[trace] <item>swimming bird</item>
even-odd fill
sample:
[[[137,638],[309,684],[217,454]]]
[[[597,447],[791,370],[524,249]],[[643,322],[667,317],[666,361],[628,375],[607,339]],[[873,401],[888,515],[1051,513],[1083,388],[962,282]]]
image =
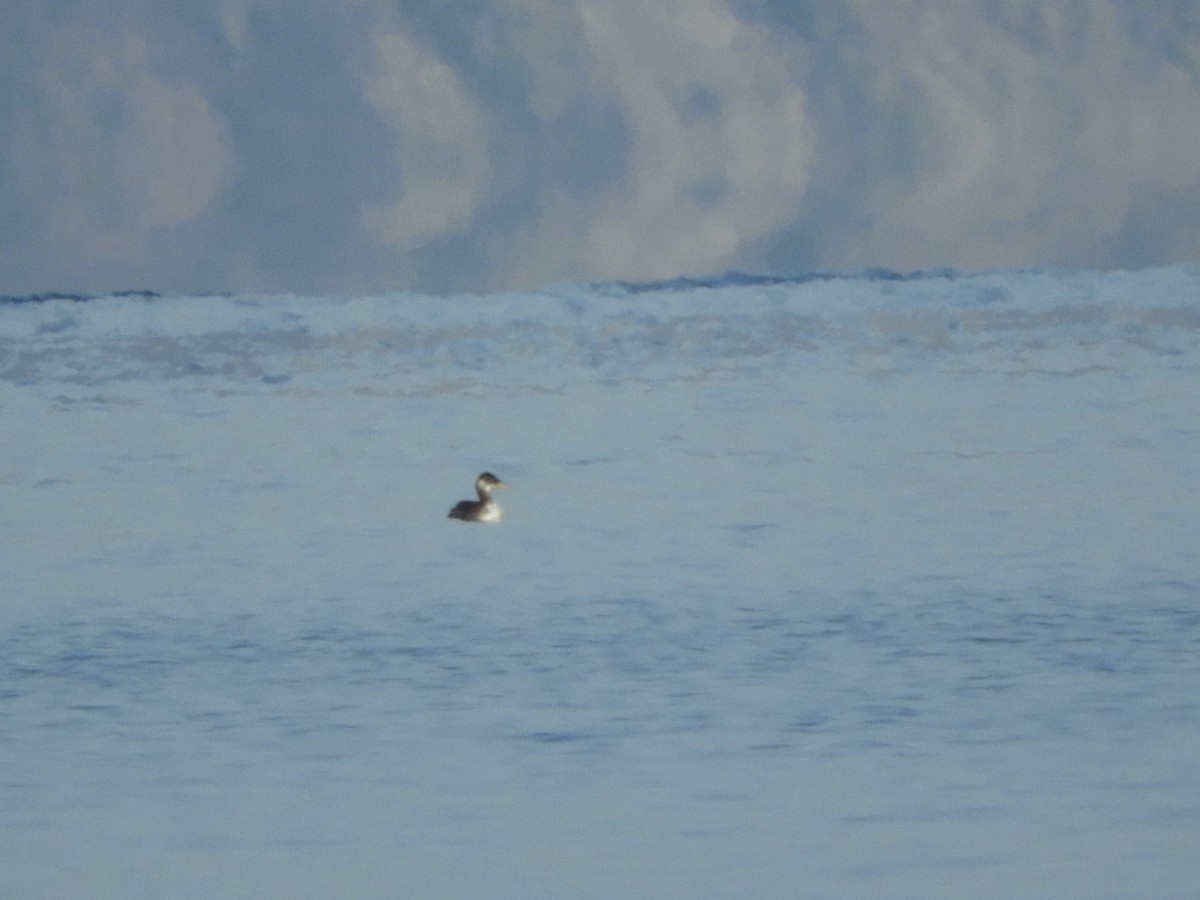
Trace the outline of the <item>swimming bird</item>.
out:
[[[473,522],[499,522],[502,518],[502,511],[499,505],[491,496],[494,489],[510,487],[490,472],[484,472],[478,476],[475,485],[479,500],[462,500],[450,510],[448,517]]]

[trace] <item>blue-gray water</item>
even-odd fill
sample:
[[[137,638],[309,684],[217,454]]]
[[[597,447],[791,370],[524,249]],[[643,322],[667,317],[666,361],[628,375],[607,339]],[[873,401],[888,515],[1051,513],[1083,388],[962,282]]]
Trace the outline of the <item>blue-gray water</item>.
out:
[[[472,299],[123,298],[0,306],[0,389],[4,397],[0,638],[0,897],[186,897],[1191,897],[1200,878],[1200,587],[1194,552],[1200,471],[1195,272],[1170,270],[1123,277],[1015,273],[980,279],[944,277],[565,289],[558,294]],[[478,527],[444,519],[483,467],[509,480],[505,523]]]

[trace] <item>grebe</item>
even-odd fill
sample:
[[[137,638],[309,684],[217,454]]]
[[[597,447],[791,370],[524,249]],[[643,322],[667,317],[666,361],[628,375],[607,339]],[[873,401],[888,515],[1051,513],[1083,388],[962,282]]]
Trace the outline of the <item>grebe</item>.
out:
[[[499,505],[491,496],[493,490],[499,488],[507,488],[507,485],[490,472],[484,472],[476,479],[475,486],[479,499],[474,501],[470,500],[462,500],[449,512],[448,517],[473,522],[499,522],[502,518],[502,511]]]

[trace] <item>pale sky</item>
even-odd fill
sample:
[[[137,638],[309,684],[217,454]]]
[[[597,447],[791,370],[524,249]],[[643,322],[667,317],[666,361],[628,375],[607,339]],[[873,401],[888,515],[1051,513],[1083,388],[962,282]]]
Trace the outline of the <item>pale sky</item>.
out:
[[[605,279],[644,280],[730,271],[792,275],[817,270],[1027,267],[1137,268],[1200,259],[1200,3],[1115,0],[518,0],[188,0],[6,0],[0,10],[0,293],[149,289],[170,292],[379,293],[394,290],[485,292]]]

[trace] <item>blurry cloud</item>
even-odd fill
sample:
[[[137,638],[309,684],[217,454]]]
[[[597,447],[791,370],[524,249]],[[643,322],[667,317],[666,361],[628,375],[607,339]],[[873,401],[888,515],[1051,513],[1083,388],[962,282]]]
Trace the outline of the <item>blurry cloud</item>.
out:
[[[202,0],[169,9],[148,0],[10,0],[0,19],[0,292],[121,289],[276,291],[490,290],[570,279],[651,278],[719,271],[1066,265],[1136,267],[1196,258],[1200,217],[1200,11],[1192,4],[995,0],[813,0],[583,0],[575,5],[548,0],[357,0],[326,6],[250,0]]]
[[[1200,186],[1200,158],[1188,151],[1200,137],[1200,29],[1192,4],[1148,7],[1119,3],[1041,3],[1007,0],[1003,3],[905,2],[883,5],[854,0],[837,15],[812,19],[808,47],[835,47],[837,52],[818,54],[803,75],[820,143],[807,200],[825,226],[813,239],[819,261],[834,268],[870,263],[901,268],[948,265],[970,268],[1037,264],[1133,267],[1196,258],[1196,246],[1138,246],[1122,242],[1127,219],[1156,186]],[[1191,231],[1200,210],[1177,211],[1179,229]]]
[[[585,261],[590,272],[612,277],[662,277],[729,266],[743,244],[760,238],[789,220],[801,206],[810,153],[802,94],[790,80],[764,29],[742,25],[724,5],[714,0],[675,0],[651,5],[630,1],[582,6],[584,32],[600,78],[614,88],[631,134],[627,175],[598,208],[590,227]]]
[[[62,256],[59,265],[74,272],[137,270],[152,262],[147,233],[209,215],[234,162],[224,119],[194,85],[174,83],[154,72],[144,38],[135,31],[68,25],[54,30],[43,45],[44,51],[23,74],[28,90],[5,110],[7,137],[3,202],[22,210],[21,220],[38,237],[30,255]],[[8,235],[4,241],[20,243],[21,235]],[[46,271],[48,282],[58,273]]]
[[[392,134],[400,197],[389,205],[370,202],[364,206],[363,220],[370,236],[402,252],[414,250],[445,234],[468,226],[486,193],[489,167],[487,131],[483,117],[454,69],[401,33],[376,35],[377,67],[364,83],[365,94]]]

